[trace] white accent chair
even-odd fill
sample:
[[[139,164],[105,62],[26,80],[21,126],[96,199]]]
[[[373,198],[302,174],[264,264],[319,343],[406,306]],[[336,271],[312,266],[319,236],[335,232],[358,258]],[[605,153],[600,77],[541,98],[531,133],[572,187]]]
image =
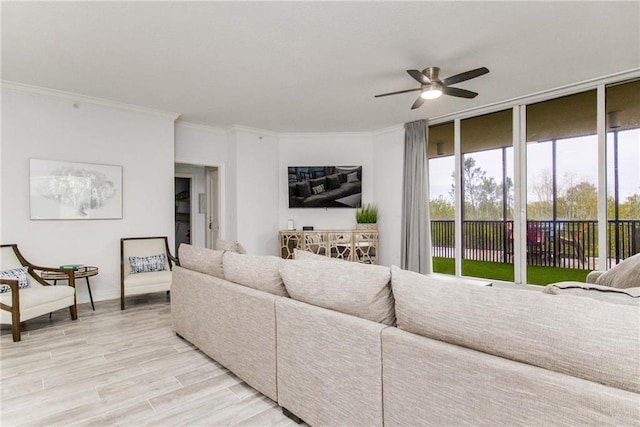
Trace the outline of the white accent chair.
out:
[[[74,274],[73,270],[37,266],[27,261],[20,252],[16,244],[2,244],[0,248],[0,271],[4,271],[28,266],[29,287],[20,289],[18,280],[6,279],[0,279],[1,283],[11,287],[11,292],[0,293],[0,323],[12,325],[13,342],[21,341],[21,322],[65,308],[69,307],[72,321],[77,319],[77,312]],[[41,278],[37,271],[46,271],[57,272],[68,275],[68,285],[53,286]]]
[[[171,254],[168,245],[168,240],[166,236],[159,237],[143,237],[121,238],[120,243],[121,265],[121,310],[125,310],[125,297],[130,296],[164,291],[169,292],[172,279],[172,268],[174,264],[179,265],[178,259]],[[165,268],[161,271],[155,271],[136,273],[132,273],[130,257],[148,257],[161,254],[165,254]]]

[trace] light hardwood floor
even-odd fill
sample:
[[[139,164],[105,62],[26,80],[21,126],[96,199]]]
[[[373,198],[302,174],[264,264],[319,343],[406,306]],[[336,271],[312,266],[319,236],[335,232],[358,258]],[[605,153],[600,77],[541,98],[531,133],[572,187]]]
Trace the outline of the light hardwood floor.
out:
[[[0,344],[1,426],[72,426],[76,425],[169,426],[179,425],[198,426],[296,426],[294,422],[284,416],[277,404],[250,387],[222,366],[176,335],[172,329],[169,297],[162,293],[127,298],[127,309],[121,312],[118,300],[96,302],[96,312],[92,311],[89,304],[78,305],[78,321],[71,321],[68,309],[25,322],[21,343],[12,343],[10,330],[3,326]]]

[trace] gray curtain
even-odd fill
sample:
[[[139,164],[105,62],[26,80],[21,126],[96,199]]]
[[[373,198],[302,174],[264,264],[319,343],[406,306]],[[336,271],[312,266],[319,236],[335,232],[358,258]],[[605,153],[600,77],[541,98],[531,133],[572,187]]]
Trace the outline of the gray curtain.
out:
[[[425,274],[431,272],[430,255],[430,247],[431,235],[429,223],[428,194],[428,175],[427,152],[428,136],[427,127],[429,122],[425,119],[405,124],[404,166],[401,241],[401,268]]]

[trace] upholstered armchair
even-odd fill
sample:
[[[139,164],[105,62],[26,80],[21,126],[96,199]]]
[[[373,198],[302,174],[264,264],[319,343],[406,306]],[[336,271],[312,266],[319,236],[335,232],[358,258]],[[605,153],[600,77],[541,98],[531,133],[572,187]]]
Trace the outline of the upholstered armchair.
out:
[[[21,322],[61,309],[69,307],[72,321],[77,319],[77,312],[74,274],[72,270],[38,266],[27,261],[20,252],[16,244],[5,244],[0,246],[0,320],[2,324],[12,324],[13,342],[21,341]],[[57,272],[68,276],[68,285],[52,286],[42,278],[38,272],[44,271]]]
[[[167,236],[159,237],[144,237],[122,238],[120,242],[121,266],[121,310],[125,310],[125,297],[130,296],[165,291],[169,292],[172,279],[172,268],[174,264],[179,265],[179,260],[170,253]]]

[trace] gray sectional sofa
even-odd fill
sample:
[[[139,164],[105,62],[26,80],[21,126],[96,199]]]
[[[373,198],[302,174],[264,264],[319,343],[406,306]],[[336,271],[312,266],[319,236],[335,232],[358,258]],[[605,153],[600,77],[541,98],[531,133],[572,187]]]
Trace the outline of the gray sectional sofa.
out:
[[[557,288],[553,293],[472,286],[393,268],[321,259],[283,260],[277,257],[245,255],[181,245],[179,253],[181,267],[174,268],[171,290],[171,306],[175,332],[277,403],[291,416],[298,417],[311,426],[526,425],[640,425],[640,294],[634,289],[601,292],[610,299],[602,302],[593,287],[582,295],[566,295]]]

